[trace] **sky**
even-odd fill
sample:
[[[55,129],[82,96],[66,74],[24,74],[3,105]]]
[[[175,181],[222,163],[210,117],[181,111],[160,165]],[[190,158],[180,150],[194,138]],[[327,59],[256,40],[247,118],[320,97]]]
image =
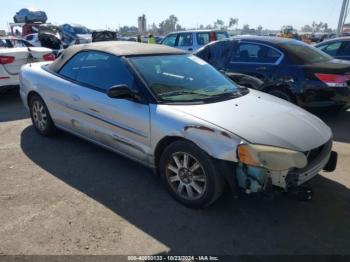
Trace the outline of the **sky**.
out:
[[[213,24],[218,18],[228,23],[230,17],[239,18],[238,28],[245,24],[249,24],[251,28],[257,28],[260,24],[263,28],[279,30],[283,25],[293,25],[295,29],[299,29],[306,24],[310,24],[314,21],[318,22],[320,21],[328,23],[331,28],[336,28],[338,21],[341,6],[343,0],[173,0],[169,1],[165,0],[56,0],[0,0],[0,29],[7,29],[7,22],[13,22],[13,15],[20,9],[26,7],[34,7],[46,11],[50,22],[57,24],[70,23],[77,23],[82,24],[92,29],[102,29],[109,28],[114,29],[124,25],[133,25],[137,26],[137,17],[143,14],[147,16],[147,24],[157,23],[158,24],[172,14],[177,16],[181,25],[187,28],[195,28],[201,25]]]

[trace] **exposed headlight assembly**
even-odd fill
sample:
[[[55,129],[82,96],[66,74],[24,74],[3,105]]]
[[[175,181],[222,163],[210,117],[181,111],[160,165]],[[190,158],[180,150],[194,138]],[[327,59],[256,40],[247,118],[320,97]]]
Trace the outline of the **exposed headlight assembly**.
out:
[[[307,164],[307,158],[303,153],[287,149],[261,145],[246,144],[239,145],[237,150],[239,161],[247,165],[252,166],[262,167],[274,171],[279,171],[286,170],[292,168],[304,168]]]

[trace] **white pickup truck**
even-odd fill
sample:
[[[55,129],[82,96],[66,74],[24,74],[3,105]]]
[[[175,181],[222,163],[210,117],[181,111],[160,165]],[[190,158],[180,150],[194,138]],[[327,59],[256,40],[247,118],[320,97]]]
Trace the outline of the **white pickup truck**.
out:
[[[51,49],[40,47],[18,47],[10,48],[4,47],[0,49],[0,92],[19,85],[19,73],[22,66],[28,63],[46,61],[51,61],[55,59],[55,57]]]

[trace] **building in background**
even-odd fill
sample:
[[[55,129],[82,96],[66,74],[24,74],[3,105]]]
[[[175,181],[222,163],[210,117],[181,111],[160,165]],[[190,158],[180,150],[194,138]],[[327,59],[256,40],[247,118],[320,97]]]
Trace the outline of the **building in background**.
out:
[[[147,32],[147,25],[146,16],[144,13],[142,16],[138,17],[138,33],[141,35],[145,35]]]

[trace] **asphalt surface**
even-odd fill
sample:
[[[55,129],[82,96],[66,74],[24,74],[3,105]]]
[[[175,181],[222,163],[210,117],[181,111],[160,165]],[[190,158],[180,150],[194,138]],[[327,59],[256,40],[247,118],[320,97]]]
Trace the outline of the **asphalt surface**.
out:
[[[315,192],[314,200],[309,203],[296,201],[286,196],[280,196],[273,200],[264,200],[254,197],[246,197],[236,200],[227,191],[212,208],[204,210],[192,210],[184,207],[173,200],[163,188],[158,178],[147,168],[68,134],[62,132],[53,138],[42,138],[34,131],[27,113],[21,103],[17,92],[0,95],[0,254],[165,254],[213,254],[217,255],[234,254],[350,254],[350,110],[337,116],[322,117],[333,128],[335,141],[334,148],[339,154],[338,169],[333,173],[323,173],[313,180],[311,184]]]

